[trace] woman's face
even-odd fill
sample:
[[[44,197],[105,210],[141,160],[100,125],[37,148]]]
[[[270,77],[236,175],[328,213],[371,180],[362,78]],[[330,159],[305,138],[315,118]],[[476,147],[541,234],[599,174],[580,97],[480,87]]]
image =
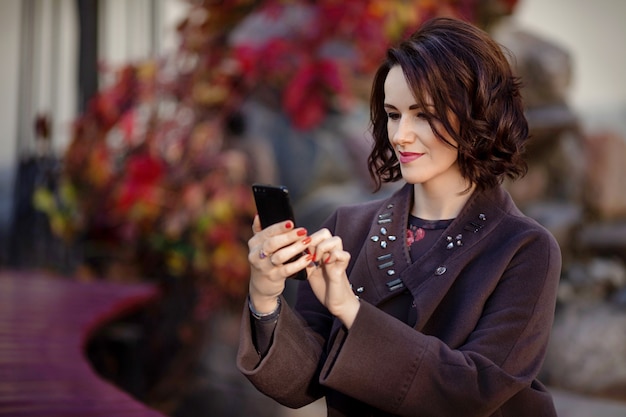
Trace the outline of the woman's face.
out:
[[[400,66],[396,65],[390,69],[384,84],[385,99],[384,106],[387,112],[387,129],[389,140],[400,163],[402,176],[408,183],[457,189],[464,182],[457,163],[457,149],[438,138],[424,115],[424,110],[417,104]],[[434,125],[441,134],[453,145],[458,144],[448,134],[440,122],[434,121]],[[433,109],[428,109],[429,113],[433,114]]]

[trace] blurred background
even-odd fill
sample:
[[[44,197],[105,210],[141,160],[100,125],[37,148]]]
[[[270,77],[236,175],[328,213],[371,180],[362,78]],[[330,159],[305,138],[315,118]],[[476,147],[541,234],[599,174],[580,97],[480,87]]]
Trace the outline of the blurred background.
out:
[[[524,96],[533,138],[528,149],[530,172],[522,181],[506,185],[522,210],[549,228],[562,246],[564,261],[555,325],[542,379],[555,390],[626,403],[626,81],[625,25],[626,3],[618,0],[347,0],[343,1],[269,0],[1,0],[0,5],[0,160],[0,268],[7,271],[27,271],[78,282],[151,283],[163,293],[157,304],[98,329],[87,346],[87,357],[101,376],[166,416],[291,415],[256,392],[234,369],[240,315],[247,289],[247,241],[255,209],[249,190],[253,181],[288,185],[299,223],[313,230],[339,205],[380,197],[394,190],[393,184],[374,196],[365,165],[370,145],[367,102],[371,77],[388,45],[407,35],[426,19],[438,15],[460,16],[482,27],[512,53],[511,62],[524,82]]]

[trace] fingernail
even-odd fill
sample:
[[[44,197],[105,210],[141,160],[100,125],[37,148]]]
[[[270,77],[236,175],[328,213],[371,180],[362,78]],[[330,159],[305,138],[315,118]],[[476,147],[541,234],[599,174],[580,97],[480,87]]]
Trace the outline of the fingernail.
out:
[[[311,237],[308,237],[306,238],[301,242],[305,245],[307,245],[311,243],[312,239]]]
[[[307,234],[307,230],[303,228],[297,231],[297,235],[300,236],[305,236]]]
[[[306,261],[312,261],[313,257],[311,255],[307,255],[305,258]]]
[[[288,221],[285,225],[285,228],[287,229],[291,229],[295,226],[294,225],[292,221]]]
[[[330,261],[331,257],[329,254],[328,256],[324,262],[326,264],[328,264]]]

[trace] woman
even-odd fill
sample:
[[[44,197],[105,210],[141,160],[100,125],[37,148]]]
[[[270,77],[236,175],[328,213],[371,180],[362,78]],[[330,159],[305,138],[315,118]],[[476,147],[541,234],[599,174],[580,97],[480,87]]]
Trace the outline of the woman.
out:
[[[517,81],[498,45],[482,31],[457,19],[439,18],[425,24],[407,40],[390,51],[374,78],[371,101],[372,127],[375,143],[367,163],[379,189],[382,183],[402,180],[407,183],[388,199],[338,209],[317,232],[311,234],[287,221],[260,230],[258,217],[253,223],[254,236],[249,240],[251,272],[249,302],[242,323],[238,367],[258,389],[288,407],[301,407],[325,395],[329,416],[556,416],[551,396],[536,378],[543,360],[552,323],[561,264],[560,250],[554,238],[536,222],[522,215],[500,183],[507,177],[514,179],[526,173],[521,154],[529,133]],[[282,296],[286,278],[305,268],[309,278],[300,285],[295,309],[286,304]],[[284,263],[303,250],[309,254],[292,263]]]

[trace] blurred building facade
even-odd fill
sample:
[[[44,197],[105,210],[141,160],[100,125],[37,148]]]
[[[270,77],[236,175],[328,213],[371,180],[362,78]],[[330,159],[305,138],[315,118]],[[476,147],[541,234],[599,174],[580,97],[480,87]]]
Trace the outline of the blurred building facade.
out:
[[[100,64],[114,67],[120,64],[161,54],[174,47],[176,42],[175,27],[185,9],[185,3],[178,0],[5,0],[0,3],[0,54],[4,62],[0,69],[0,209],[0,265],[6,264],[9,250],[11,230],[18,208],[19,188],[27,188],[23,181],[37,181],[35,172],[17,175],[36,159],[44,157],[59,157],[71,139],[71,123],[100,84],[108,80],[99,79],[97,71]],[[42,125],[36,130],[36,120],[45,117],[45,139],[42,135]]]

